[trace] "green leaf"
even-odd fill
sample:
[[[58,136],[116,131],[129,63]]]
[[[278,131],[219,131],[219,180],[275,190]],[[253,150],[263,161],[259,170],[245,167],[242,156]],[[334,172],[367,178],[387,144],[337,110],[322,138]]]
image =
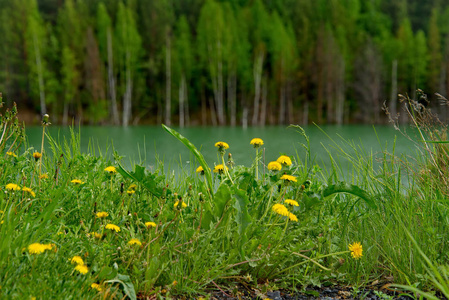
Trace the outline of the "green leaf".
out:
[[[160,197],[162,194],[162,189],[157,187],[157,185],[153,178],[150,177],[145,175],[145,168],[141,166],[137,165],[135,165],[135,171],[132,173],[127,171],[122,167],[120,163],[117,162],[118,166],[117,170],[123,177],[131,179],[133,182],[137,182],[152,194],[157,197]]]
[[[340,183],[326,187],[323,191],[323,197],[326,197],[336,193],[348,193],[359,197],[365,201],[370,208],[376,209],[377,207],[375,203],[373,198],[365,191],[355,185],[350,185],[344,182],[338,182]]]
[[[235,207],[237,211],[236,217],[235,215],[235,220],[238,225],[239,229],[239,233],[240,235],[244,234],[246,229],[251,222],[252,221],[251,217],[248,212],[248,206],[249,202],[248,197],[244,191],[240,189],[237,189],[234,195],[237,200],[234,205],[234,209]]]
[[[105,281],[107,283],[118,283],[122,285],[124,293],[132,300],[136,300],[137,299],[136,294],[133,283],[128,275],[117,274],[117,277],[111,280]]]
[[[215,194],[214,199],[214,206],[213,211],[215,216],[220,219],[222,216],[227,203],[230,201],[231,197],[231,193],[230,189],[228,185],[224,183],[222,183]]]
[[[191,152],[196,158],[200,164],[203,168],[205,173],[205,176],[209,190],[213,191],[212,190],[212,177],[210,168],[206,162],[203,156],[191,142],[186,138],[180,134],[176,131],[162,124],[162,126],[165,130],[184,144]]]

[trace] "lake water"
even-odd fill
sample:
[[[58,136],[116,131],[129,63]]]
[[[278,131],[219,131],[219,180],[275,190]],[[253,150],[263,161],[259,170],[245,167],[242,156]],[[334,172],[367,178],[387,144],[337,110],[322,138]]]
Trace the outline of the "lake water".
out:
[[[150,167],[157,163],[156,156],[163,160],[166,168],[177,169],[180,164],[196,168],[197,164],[184,145],[159,126],[117,127],[84,126],[75,128],[75,132],[81,131],[81,149],[86,152],[91,150],[93,145],[97,155],[99,149],[112,158],[112,146],[124,159],[124,163],[128,165],[132,162],[141,162]],[[249,166],[255,155],[255,151],[250,144],[251,139],[257,137],[263,139],[265,151],[265,163],[274,160],[281,154],[292,156],[298,155],[300,159],[305,158],[305,151],[301,145],[306,140],[295,129],[284,126],[275,127],[251,128],[244,129],[237,127],[208,127],[174,128],[193,143],[202,153],[208,163],[212,166],[218,161],[217,150],[213,145],[218,141],[227,142],[230,146],[228,152],[232,153],[235,163]],[[327,168],[331,165],[326,147],[336,158],[340,157],[332,140],[349,152],[353,151],[343,139],[347,140],[370,152],[380,154],[382,150],[386,148],[391,152],[396,137],[396,154],[406,153],[411,154],[415,152],[413,143],[403,136],[391,126],[346,125],[342,126],[323,126],[319,128],[313,125],[303,127],[309,137],[312,156],[320,167]],[[40,150],[42,127],[30,127],[26,129],[30,145]],[[51,136],[61,141],[65,138],[70,139],[70,129],[66,127],[49,126],[48,131]],[[342,160],[338,163],[345,167],[346,161]]]

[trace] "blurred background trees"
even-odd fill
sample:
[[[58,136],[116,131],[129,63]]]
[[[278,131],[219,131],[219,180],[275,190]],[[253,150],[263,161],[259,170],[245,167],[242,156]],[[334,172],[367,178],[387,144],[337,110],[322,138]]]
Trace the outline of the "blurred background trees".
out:
[[[384,103],[393,115],[400,111],[396,94],[401,93],[414,97],[417,87],[429,93],[433,110],[443,116],[447,115],[446,108],[434,103],[432,94],[437,92],[446,97],[449,91],[449,1],[438,0],[211,0],[0,0],[0,88],[7,102],[15,101],[28,120],[38,122],[41,114],[50,113],[55,123],[71,124],[73,120],[86,124],[106,124],[127,126],[133,124],[167,124],[183,126],[207,125],[256,126],[312,122],[333,124],[356,123],[382,123],[387,121],[382,109]]]

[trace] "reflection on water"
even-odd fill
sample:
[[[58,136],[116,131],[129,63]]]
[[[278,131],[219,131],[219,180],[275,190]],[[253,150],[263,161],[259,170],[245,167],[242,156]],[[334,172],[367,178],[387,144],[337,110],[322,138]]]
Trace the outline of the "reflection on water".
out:
[[[83,126],[74,130],[81,130],[81,149],[99,154],[99,150],[110,157],[114,148],[123,157],[125,163],[134,162],[145,162],[145,166],[153,166],[157,164],[157,155],[165,164],[165,168],[176,169],[181,163],[185,166],[192,165],[195,169],[197,164],[183,144],[173,137],[162,128],[157,126],[119,127],[101,127]],[[302,159],[306,158],[304,149],[301,144],[307,141],[296,131],[296,128],[278,127],[249,128],[213,127],[174,128],[191,141],[202,153],[208,163],[212,166],[218,161],[217,150],[213,145],[218,141],[226,141],[230,146],[228,152],[232,153],[235,163],[250,166],[255,155],[255,151],[249,143],[251,139],[257,137],[263,139],[265,151],[265,163],[276,159],[280,154],[284,154]],[[351,147],[341,139],[351,141],[358,149],[363,148],[368,153],[379,154],[385,148],[391,152],[396,137],[396,154],[405,153],[411,154],[415,152],[413,144],[390,126],[374,126],[359,125],[337,126],[324,126],[320,128],[312,125],[303,127],[310,139],[310,145],[312,157],[321,168],[330,168],[330,161],[328,151],[338,160],[338,164],[343,168],[347,168],[347,163],[339,154],[339,147],[344,148],[345,152],[352,153]],[[40,149],[41,127],[32,127],[26,129],[30,145]],[[51,136],[63,142],[64,138],[70,139],[70,129],[66,127],[49,126],[49,132]],[[337,147],[333,142],[337,142]]]

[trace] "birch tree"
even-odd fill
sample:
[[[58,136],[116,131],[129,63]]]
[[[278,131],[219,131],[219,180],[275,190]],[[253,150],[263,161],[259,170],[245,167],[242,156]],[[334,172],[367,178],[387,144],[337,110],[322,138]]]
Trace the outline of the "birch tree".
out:
[[[100,2],[97,9],[97,27],[100,55],[103,63],[106,67],[107,73],[106,78],[107,86],[109,102],[109,108],[112,124],[117,125],[120,123],[119,117],[119,113],[117,101],[116,88],[116,81],[114,69],[114,58],[113,37],[113,33],[112,23],[110,17],[104,4]]]
[[[124,127],[128,126],[132,116],[132,101],[134,77],[137,70],[141,54],[141,38],[137,30],[135,19],[132,10],[121,2],[120,2],[118,6],[117,18],[115,30],[115,52],[117,55],[119,78],[120,86],[123,99],[122,124]]]

